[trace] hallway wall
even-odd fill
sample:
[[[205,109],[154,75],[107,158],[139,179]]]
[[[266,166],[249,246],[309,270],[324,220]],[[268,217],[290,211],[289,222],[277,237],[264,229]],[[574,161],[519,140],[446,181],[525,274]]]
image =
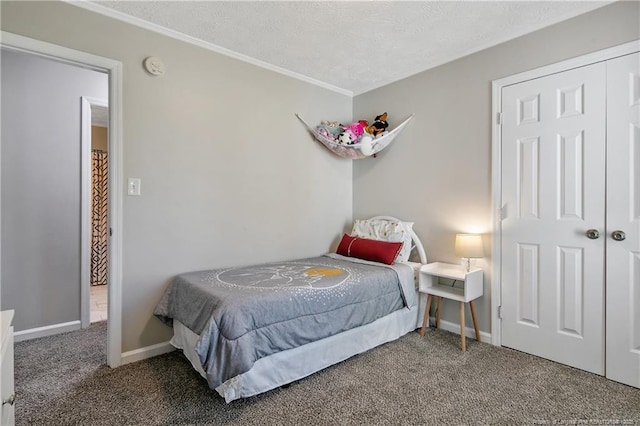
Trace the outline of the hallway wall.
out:
[[[1,242],[2,286],[1,309],[15,309],[14,328],[18,331],[80,320],[80,147],[81,96],[108,99],[108,78],[106,74],[20,52],[3,49],[1,53],[1,88],[2,92],[1,127],[2,150],[1,165]]]

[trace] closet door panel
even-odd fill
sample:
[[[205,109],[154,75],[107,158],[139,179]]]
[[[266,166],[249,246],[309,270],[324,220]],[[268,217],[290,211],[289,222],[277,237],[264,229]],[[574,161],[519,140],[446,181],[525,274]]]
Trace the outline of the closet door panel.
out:
[[[502,345],[604,375],[604,238],[590,239],[587,235],[589,229],[597,229],[602,235],[605,224],[605,143],[606,67],[603,62],[507,86],[502,91],[502,203],[504,215],[502,223]]]
[[[640,388],[640,52],[608,61],[607,66],[607,188],[606,315],[606,374],[608,378]],[[624,234],[613,234],[621,230]]]

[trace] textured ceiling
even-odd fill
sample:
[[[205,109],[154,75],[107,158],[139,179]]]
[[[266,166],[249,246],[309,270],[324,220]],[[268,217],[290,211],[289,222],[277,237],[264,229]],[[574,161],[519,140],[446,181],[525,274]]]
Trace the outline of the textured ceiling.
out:
[[[409,1],[367,1],[345,2],[311,1],[97,1],[91,7],[121,18],[127,15],[183,34],[210,44],[213,50],[226,51],[234,56],[289,73],[299,78],[315,81],[343,92],[357,95],[466,55],[611,3],[607,1]]]

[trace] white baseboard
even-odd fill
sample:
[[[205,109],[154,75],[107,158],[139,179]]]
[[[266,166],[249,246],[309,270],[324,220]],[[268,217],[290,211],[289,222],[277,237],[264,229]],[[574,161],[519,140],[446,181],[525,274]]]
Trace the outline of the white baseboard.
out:
[[[157,344],[125,352],[121,354],[121,365],[131,363],[149,358],[171,352],[176,349],[168,341]]]
[[[455,323],[440,319],[440,329],[454,333],[460,335],[460,327],[459,323]],[[491,333],[480,331],[481,342],[486,343],[492,343],[492,337]],[[474,339],[476,338],[475,332],[474,328],[466,327],[465,332],[466,337]],[[430,324],[435,324],[435,317],[430,317]]]
[[[69,322],[56,324],[35,328],[14,332],[14,341],[19,342],[52,335],[79,330],[81,327],[81,322],[78,320]]]

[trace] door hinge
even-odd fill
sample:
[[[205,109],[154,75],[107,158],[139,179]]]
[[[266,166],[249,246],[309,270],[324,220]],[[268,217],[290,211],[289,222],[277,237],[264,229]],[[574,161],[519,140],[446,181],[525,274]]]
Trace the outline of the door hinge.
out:
[[[501,112],[497,112],[496,115],[496,123],[499,125],[503,124],[502,123],[502,114]]]
[[[112,236],[113,235],[113,231],[112,228],[109,228],[109,236]]]
[[[497,212],[498,219],[499,221],[503,221],[506,217],[506,207],[504,206],[502,207],[500,207]]]
[[[498,318],[501,319],[502,319],[502,309],[501,305],[499,306],[498,307]]]

